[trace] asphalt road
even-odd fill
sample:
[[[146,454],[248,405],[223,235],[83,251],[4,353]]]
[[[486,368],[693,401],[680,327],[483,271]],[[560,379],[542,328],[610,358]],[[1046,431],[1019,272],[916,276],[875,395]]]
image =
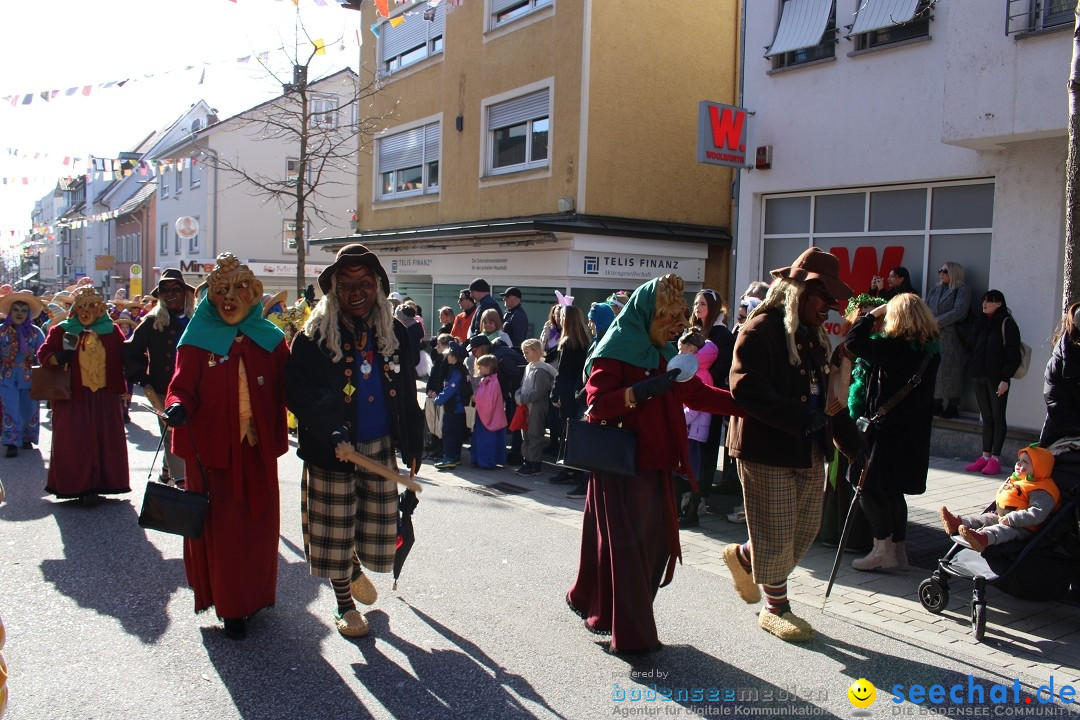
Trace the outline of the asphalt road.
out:
[[[69,718],[570,718],[743,715],[853,717],[847,686],[864,676],[879,688],[871,717],[919,713],[920,707],[890,702],[893,685],[968,683],[968,673],[987,688],[1011,679],[845,623],[802,605],[795,608],[816,626],[818,637],[802,647],[783,643],[757,628],[755,609],[741,603],[724,577],[679,567],[672,585],[660,591],[655,608],[664,651],[632,660],[609,656],[562,600],[575,572],[579,531],[543,514],[455,487],[430,468],[423,474],[430,480],[414,517],[417,541],[395,593],[387,576],[374,576],[381,597],[367,614],[372,630],[370,637],[350,642],[332,628],[333,595],[329,585],[310,576],[303,557],[299,509],[300,463],[292,452],[281,459],[282,505],[277,606],[254,617],[245,641],[229,640],[212,614],[194,615],[192,594],[185,581],[180,538],[144,531],[135,524],[157,436],[150,413],[133,410],[129,447],[133,492],[89,508],[43,495],[50,434],[44,424],[44,452],[32,451],[0,463],[9,501],[0,508],[0,613],[7,627],[10,704],[6,720]],[[648,700],[654,683],[657,689],[685,689],[689,700]],[[937,711],[960,715],[975,708],[942,704]],[[491,481],[513,479],[508,471],[496,471]]]

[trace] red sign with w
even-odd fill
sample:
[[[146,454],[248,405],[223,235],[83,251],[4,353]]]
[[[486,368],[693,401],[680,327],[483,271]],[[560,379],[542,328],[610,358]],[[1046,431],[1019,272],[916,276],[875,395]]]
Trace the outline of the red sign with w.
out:
[[[851,287],[855,295],[863,293],[869,288],[872,278],[876,275],[884,278],[893,267],[901,266],[905,250],[903,246],[887,246],[883,249],[880,261],[878,261],[877,248],[873,246],[862,246],[855,249],[854,260],[850,258],[849,249],[845,247],[834,247],[828,250],[840,260],[840,279]]]

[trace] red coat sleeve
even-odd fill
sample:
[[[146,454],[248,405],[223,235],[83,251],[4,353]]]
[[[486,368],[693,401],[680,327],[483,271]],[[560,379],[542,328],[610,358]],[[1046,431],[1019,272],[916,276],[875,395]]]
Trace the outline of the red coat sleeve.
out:
[[[707,385],[696,376],[682,383],[676,383],[674,390],[679,401],[690,409],[707,412],[711,414],[744,417],[745,415],[736,403],[728,390],[716,388]]]

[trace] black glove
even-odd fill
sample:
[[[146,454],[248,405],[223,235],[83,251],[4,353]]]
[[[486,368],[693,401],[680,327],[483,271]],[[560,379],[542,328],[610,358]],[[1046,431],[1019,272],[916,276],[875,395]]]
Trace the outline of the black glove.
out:
[[[75,354],[75,350],[65,349],[57,352],[54,355],[59,365],[65,365],[70,363]]]
[[[663,394],[669,391],[675,384],[680,371],[676,369],[667,372],[661,375],[639,382],[632,386],[632,391],[635,402],[640,403],[644,402],[649,399]]]
[[[344,425],[331,432],[330,441],[331,445],[334,449],[343,442],[351,444],[348,426]]]
[[[807,423],[807,434],[810,434],[823,428],[828,421],[827,416],[819,410],[811,409],[809,415]]]
[[[188,418],[186,411],[182,405],[178,403],[174,403],[165,409],[164,414],[164,422],[170,427],[178,427],[186,423]]]
[[[309,284],[304,291],[304,297],[309,307],[314,307],[315,303],[315,290],[313,284]]]

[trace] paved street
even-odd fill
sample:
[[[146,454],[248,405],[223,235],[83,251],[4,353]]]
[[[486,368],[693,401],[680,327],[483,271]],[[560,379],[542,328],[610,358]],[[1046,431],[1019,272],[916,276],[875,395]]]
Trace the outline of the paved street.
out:
[[[966,592],[957,587],[951,611],[936,618],[920,608],[913,589],[928,572],[914,568],[905,575],[854,574],[846,567],[824,613],[820,601],[833,551],[816,547],[792,583],[796,610],[814,624],[818,636],[805,646],[786,645],[756,627],[756,610],[738,601],[719,557],[723,543],[743,539],[744,528],[711,514],[697,530],[682,531],[686,563],[657,598],[656,613],[664,651],[632,660],[608,656],[562,601],[575,570],[582,502],[564,499],[566,488],[503,471],[423,472],[426,484],[415,518],[417,541],[395,593],[387,576],[374,577],[381,596],[368,614],[372,636],[353,642],[340,637],[330,624],[333,595],[328,585],[309,576],[302,554],[299,508],[300,463],[292,452],[281,460],[282,506],[278,604],[252,619],[246,641],[226,639],[215,616],[192,614],[192,594],[185,582],[179,538],[142,531],[135,523],[156,441],[156,425],[148,411],[133,410],[129,444],[133,492],[89,508],[42,495],[50,436],[46,422],[42,440],[46,452],[24,452],[0,466],[9,499],[0,510],[0,610],[7,627],[11,719],[78,718],[587,718],[630,715],[793,714],[852,717],[847,686],[864,676],[879,688],[870,716],[883,717],[922,709],[892,702],[893,685],[961,685],[1024,682],[1020,703],[1053,674],[1056,689],[1079,681],[1075,640],[1080,624],[1072,607],[1018,602],[993,593],[986,643],[975,644],[966,621]],[[936,461],[924,507],[956,495],[959,509],[984,502],[993,481],[964,476],[954,461]],[[686,689],[690,699],[673,702],[637,700],[656,688]],[[959,715],[973,709],[946,703],[935,710]]]

